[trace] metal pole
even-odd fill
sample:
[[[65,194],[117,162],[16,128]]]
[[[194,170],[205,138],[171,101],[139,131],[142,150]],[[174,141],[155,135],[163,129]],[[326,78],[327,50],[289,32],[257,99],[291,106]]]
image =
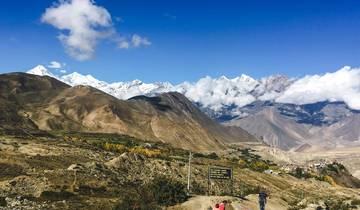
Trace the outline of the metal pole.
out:
[[[190,187],[191,173],[191,161],[192,155],[191,151],[189,151],[189,155],[188,170],[188,179],[187,188],[189,194],[190,192]]]

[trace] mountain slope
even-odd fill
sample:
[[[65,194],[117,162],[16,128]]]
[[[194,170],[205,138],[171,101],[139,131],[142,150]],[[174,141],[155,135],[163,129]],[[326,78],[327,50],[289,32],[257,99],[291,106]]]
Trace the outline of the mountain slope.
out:
[[[178,147],[197,150],[217,150],[223,148],[226,142],[252,141],[256,140],[238,127],[235,132],[228,132],[228,128],[213,121],[192,104],[187,98],[178,93],[165,93],[155,97],[136,97],[126,101],[118,99],[92,87],[86,86],[79,86],[71,87],[48,76],[37,76],[21,73],[0,75],[1,87],[5,87],[1,94],[1,104],[5,104],[4,109],[8,107],[6,103],[10,102],[17,105],[11,115],[31,122],[32,126],[22,126],[28,129],[33,129],[37,127],[42,130],[55,130],[120,133],[144,139],[166,142]],[[9,126],[9,120],[1,122],[1,126]],[[25,113],[21,116],[20,112]]]
[[[7,130],[37,129],[37,125],[32,120],[28,118],[28,111],[34,111],[35,106],[40,108],[43,104],[48,102],[50,98],[54,97],[69,86],[63,83],[46,76],[42,77],[28,74],[26,77],[24,73],[14,73],[12,74],[4,74],[0,76],[0,108],[1,112],[0,119],[0,128]]]
[[[301,149],[315,147],[330,148],[360,146],[360,133],[359,129],[360,121],[360,116],[358,112],[350,109],[343,103],[335,103],[325,102],[303,105],[284,104],[265,102],[254,102],[253,104],[246,106],[241,109],[245,117],[240,117],[224,122],[225,125],[239,126],[269,144],[286,150],[295,149]]]
[[[360,69],[344,67],[335,72],[318,75],[310,75],[295,79],[280,75],[271,76],[256,80],[246,75],[242,75],[231,79],[224,76],[218,78],[204,77],[195,82],[184,82],[175,86],[167,82],[146,84],[138,80],[110,84],[96,79],[90,75],[85,76],[77,73],[56,77],[72,86],[79,85],[90,85],[120,99],[127,99],[138,95],[157,96],[161,93],[175,91],[183,94],[211,118],[228,126],[230,125],[240,127],[255,135],[264,139],[267,143],[287,150],[300,148],[302,150],[311,146],[332,147],[348,147],[360,144],[360,135],[358,127],[360,123],[360,114],[359,110],[360,104]],[[28,72],[34,74],[54,76],[51,72],[47,71],[45,67],[39,66]]]
[[[270,145],[287,150],[298,146],[302,144],[306,139],[310,135],[308,135],[306,126],[299,125],[285,118],[283,118],[272,108],[266,108],[260,112],[246,118],[244,118],[227,122],[226,125],[238,126],[257,136],[265,142]]]

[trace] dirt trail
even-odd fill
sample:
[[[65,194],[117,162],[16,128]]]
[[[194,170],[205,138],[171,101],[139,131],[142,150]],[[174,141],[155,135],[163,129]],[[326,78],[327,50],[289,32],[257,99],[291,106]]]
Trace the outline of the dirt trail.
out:
[[[230,202],[230,204],[227,208],[227,210],[255,210],[259,209],[258,203],[258,199],[257,195],[250,195],[244,200],[239,198],[226,196],[197,196],[192,198],[188,201],[180,205],[172,207],[167,210],[208,210],[210,206],[213,207],[216,203],[220,203],[221,201],[226,200]],[[283,201],[279,199],[275,198],[268,199],[266,210],[287,210],[287,204]]]

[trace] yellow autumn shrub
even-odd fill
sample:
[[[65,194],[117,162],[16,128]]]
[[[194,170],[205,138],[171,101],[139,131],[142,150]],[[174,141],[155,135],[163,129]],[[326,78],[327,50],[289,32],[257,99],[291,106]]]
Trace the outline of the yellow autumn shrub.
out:
[[[242,159],[241,158],[238,162],[239,166],[241,167],[245,167],[246,165],[246,161]]]
[[[126,147],[125,146],[121,144],[117,144],[105,142],[107,143],[103,144],[103,149],[107,150],[108,151],[116,152],[120,152],[120,153],[125,151],[126,149]]]
[[[130,152],[143,155],[147,157],[157,157],[161,155],[161,150],[157,149],[151,149],[139,147],[134,147],[129,150]]]
[[[334,180],[331,176],[325,175],[324,177],[324,181],[327,182],[333,186],[336,186],[336,182]]]

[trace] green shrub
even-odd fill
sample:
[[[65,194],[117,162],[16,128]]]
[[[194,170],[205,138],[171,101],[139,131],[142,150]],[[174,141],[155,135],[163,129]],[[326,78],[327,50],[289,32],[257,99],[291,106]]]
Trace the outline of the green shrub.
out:
[[[335,199],[329,199],[325,202],[329,207],[329,209],[340,210],[348,210],[352,209],[351,205],[347,203],[343,200]]]
[[[6,207],[7,205],[7,201],[6,203],[5,197],[0,197],[0,207]]]
[[[195,157],[202,158],[206,158],[215,160],[219,159],[219,156],[214,152],[213,152],[209,154],[198,153],[194,153],[193,156],[193,157],[197,158]]]
[[[217,159],[219,159],[218,155],[214,152],[213,152],[209,154],[208,157],[208,158],[216,160]]]
[[[199,195],[205,195],[207,190],[200,184],[198,182],[194,181],[191,184],[191,193],[193,193]]]
[[[351,205],[355,206],[359,206],[360,204],[360,199],[355,199],[351,201]]]
[[[305,179],[312,178],[312,175],[304,170],[303,168],[298,167],[294,170],[296,171],[291,172],[290,174],[295,177],[300,179],[303,178]]]
[[[262,161],[255,161],[253,162],[252,162],[248,165],[250,169],[254,170],[255,171],[262,172],[269,169],[269,165],[266,163]]]
[[[165,206],[168,206],[183,202],[187,200],[187,197],[186,188],[184,184],[176,180],[168,178],[164,176],[159,176],[161,177],[156,177],[149,186],[148,189],[150,190],[158,204]]]
[[[58,192],[56,191],[43,191],[39,197],[45,200],[57,201],[62,200],[68,200],[73,197],[76,196],[72,193],[64,190],[62,190]]]

